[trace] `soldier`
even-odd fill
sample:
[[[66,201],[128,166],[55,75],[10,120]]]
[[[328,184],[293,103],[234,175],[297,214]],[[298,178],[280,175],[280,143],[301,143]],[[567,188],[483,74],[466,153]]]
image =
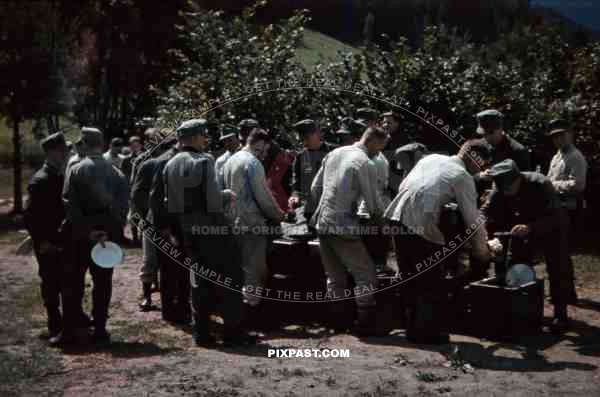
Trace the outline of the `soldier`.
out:
[[[125,176],[127,180],[132,183],[134,178],[133,167],[136,162],[137,158],[142,155],[144,147],[141,138],[138,136],[133,136],[128,139],[130,153],[126,156],[123,157],[121,169]]]
[[[66,211],[66,219],[71,235],[71,243],[72,253],[65,276],[64,298],[63,302],[64,312],[63,330],[60,336],[50,341],[54,343],[69,343],[73,341],[83,294],[85,274],[89,267],[93,283],[92,299],[93,305],[94,341],[101,345],[110,343],[110,336],[106,330],[106,325],[112,290],[112,279],[113,269],[102,268],[95,264],[91,258],[91,250],[96,243],[111,240],[116,241],[119,237],[126,220],[128,208],[128,186],[123,174],[102,156],[103,138],[102,132],[95,128],[83,127],[80,136],[88,156],[72,167],[65,180],[63,195]]]
[[[379,114],[377,110],[367,107],[357,109],[356,114],[356,120],[362,122],[368,126],[366,127],[373,127],[378,126],[379,122],[378,118]]]
[[[283,218],[284,214],[270,195],[265,185],[265,171],[260,161],[266,156],[270,142],[270,137],[263,129],[255,128],[249,135],[244,148],[233,155],[225,165],[224,170],[224,186],[234,192],[237,198],[229,220],[233,226],[241,231],[235,236],[241,255],[242,267],[244,274],[244,307],[245,317],[255,317],[261,298],[255,291],[266,288],[267,276],[267,254],[268,234],[263,231],[263,227],[270,223],[279,223]]]
[[[367,125],[361,121],[356,121],[350,117],[346,117],[341,120],[340,127],[335,133],[340,139],[340,146],[346,146],[351,145],[360,140],[362,134],[367,127]]]
[[[131,192],[130,196],[131,210],[130,216],[132,228],[137,230],[139,226],[143,233],[145,229],[145,223],[138,222],[144,220],[148,217],[150,192],[156,169],[157,158],[163,153],[174,145],[175,139],[168,138],[152,151],[155,157],[147,159],[137,166],[137,171],[132,182]],[[140,279],[142,283],[143,291],[143,300],[140,305],[141,311],[147,311],[152,309],[152,283],[157,280],[159,267],[157,249],[146,234],[142,233],[142,241],[143,265],[140,271]]]
[[[325,156],[331,149],[330,145],[321,141],[321,132],[316,122],[310,119],[306,119],[293,124],[303,145],[303,149],[295,156],[293,164],[292,179],[291,188],[292,192],[288,205],[292,209],[302,206],[303,219],[310,220],[316,207],[316,203],[312,199],[310,192],[310,187],[314,178],[321,166],[322,161]]]
[[[188,270],[179,264],[163,251],[157,248],[160,271],[160,289],[162,318],[166,321],[181,325],[189,324],[191,320],[190,295],[190,279]],[[175,246],[179,245],[183,238],[176,218],[169,212],[165,200],[165,183],[163,177],[164,166],[180,151],[181,146],[178,142],[156,159],[154,175],[150,192],[149,207],[147,219],[156,229],[164,240]]]
[[[376,289],[377,280],[375,266],[358,232],[359,220],[356,210],[360,199],[364,198],[369,215],[373,221],[380,219],[385,208],[380,207],[377,200],[376,167],[370,160],[380,152],[387,142],[387,134],[381,129],[370,127],[365,130],[360,142],[333,150],[324,159],[311,187],[311,191],[318,205],[311,222],[319,234],[321,258],[328,278],[328,293],[334,298],[344,298],[347,285],[347,271],[352,275],[357,290],[362,291],[355,296],[358,312],[358,323],[357,332],[361,335],[376,334],[378,331],[374,322],[375,310],[375,299],[373,294],[367,292]],[[343,302],[336,302],[332,308],[335,328],[343,330],[348,324]]]
[[[546,135],[551,138],[557,150],[557,152],[552,159],[547,176],[549,178],[558,194],[562,207],[568,210],[572,225],[576,225],[583,207],[583,193],[586,187],[587,167],[586,159],[573,143],[573,135],[569,128],[568,124],[563,120],[553,120],[550,124],[550,130]]]
[[[232,155],[240,149],[240,141],[238,135],[239,131],[236,127],[228,125],[224,125],[221,131],[220,141],[226,151],[215,161],[215,173],[220,186],[223,187],[223,168],[225,164]]]
[[[217,184],[214,168],[214,161],[204,153],[210,144],[206,119],[195,119],[184,122],[176,131],[181,147],[181,151],[167,163],[163,171],[167,203],[170,214],[176,218],[183,237],[182,243],[190,263],[190,276],[192,287],[192,303],[194,322],[194,341],[199,346],[207,346],[215,342],[208,329],[209,317],[209,304],[212,290],[208,280],[203,276],[205,268],[218,273],[222,271],[217,261],[225,248],[223,235],[199,231],[201,226],[217,226],[224,225],[224,203],[233,199],[231,191],[221,191]]]
[[[515,161],[520,169],[524,171],[530,170],[530,159],[529,150],[505,132],[503,126],[504,115],[496,109],[489,109],[481,112],[476,115],[478,126],[476,132],[486,140],[492,147],[492,158],[490,166],[506,159],[511,159]]]
[[[400,125],[401,117],[397,112],[393,111],[388,111],[381,115],[383,121],[382,123],[382,127],[390,136],[390,140],[384,152],[385,153],[390,152],[391,155],[393,152],[402,146],[408,144],[411,140],[408,135],[400,130]],[[388,162],[390,159],[388,156]]]
[[[64,175],[68,175],[72,166],[82,160],[85,156],[85,152],[83,143],[80,139],[79,141],[75,142],[74,147],[75,154],[70,157],[67,162]]]
[[[259,127],[259,124],[257,120],[253,119],[245,119],[240,121],[238,125],[239,131],[238,137],[241,144],[243,147],[246,143],[246,140],[250,132],[255,128]]]
[[[65,213],[62,199],[62,191],[64,179],[63,173],[67,158],[68,150],[63,134],[59,132],[46,137],[41,143],[46,156],[44,164],[33,176],[28,186],[28,201],[24,215],[25,224],[32,239],[34,250],[38,264],[38,273],[41,279],[41,294],[47,313],[47,320],[48,338],[54,338],[60,333],[62,325],[62,316],[60,311],[61,281],[63,270],[63,257],[62,253],[64,244],[63,236],[59,229],[65,217]]]
[[[104,158],[112,163],[116,168],[121,169],[123,161],[125,157],[122,153],[123,149],[123,142],[122,138],[115,137],[111,141],[108,149],[103,155]]]
[[[487,174],[494,180],[494,188],[482,207],[482,211],[487,217],[487,228],[490,235],[497,231],[512,231],[512,258],[514,263],[532,263],[532,248],[540,248],[544,253],[550,284],[551,299],[554,306],[554,317],[550,331],[557,333],[564,332],[569,326],[567,306],[576,302],[576,294],[573,279],[573,268],[569,259],[568,238],[568,219],[559,201],[558,196],[552,182],[543,175],[535,172],[521,172],[513,160],[507,159],[493,166]]]
[[[466,225],[483,225],[483,220],[477,206],[477,195],[473,175],[486,166],[489,159],[489,146],[480,140],[466,141],[456,156],[432,154],[420,160],[399,186],[398,193],[383,215],[400,231],[394,237],[400,277],[410,279],[403,283],[405,304],[410,311],[406,333],[407,338],[415,343],[442,344],[449,341],[446,322],[444,318],[447,295],[443,290],[444,270],[441,262],[443,253],[460,243],[446,240],[440,228],[440,220],[443,206],[451,202],[456,202]],[[470,233],[474,254],[484,262],[490,261],[490,256],[484,228],[480,227]],[[437,258],[433,262],[428,258]]]

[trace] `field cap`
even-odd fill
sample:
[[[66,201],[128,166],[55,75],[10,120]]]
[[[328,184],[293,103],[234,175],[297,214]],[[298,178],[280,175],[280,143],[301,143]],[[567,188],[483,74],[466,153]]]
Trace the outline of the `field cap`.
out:
[[[501,190],[509,186],[520,176],[520,171],[517,165],[514,160],[510,159],[506,159],[496,164],[490,168],[486,173],[493,179],[499,190]]]
[[[207,124],[207,119],[192,119],[184,122],[177,128],[176,133],[178,138],[187,137],[193,136],[197,134],[201,134],[205,135],[208,133]]]
[[[314,132],[318,129],[318,125],[317,124],[314,120],[310,119],[305,119],[300,121],[299,121],[293,125],[295,131],[297,131],[298,135],[302,138],[309,134],[313,133]]]
[[[62,132],[57,132],[52,134],[45,138],[41,141],[41,145],[44,151],[59,149],[61,148],[65,149],[69,148]]]
[[[556,120],[552,120],[549,124],[549,130],[546,134],[546,136],[551,137],[558,134],[561,134],[568,131],[569,130],[569,126],[566,120],[560,119],[554,119]]]
[[[504,115],[496,109],[489,109],[481,112],[476,115],[476,118],[478,123],[478,127],[476,131],[480,135],[485,135],[493,132],[498,129],[503,127],[503,121]]]

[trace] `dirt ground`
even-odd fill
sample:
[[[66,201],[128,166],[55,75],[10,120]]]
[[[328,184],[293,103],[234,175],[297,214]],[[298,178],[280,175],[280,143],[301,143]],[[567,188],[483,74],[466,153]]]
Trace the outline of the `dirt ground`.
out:
[[[0,395],[57,395],[78,396],[97,395],[136,396],[141,395],[246,396],[276,395],[280,396],[327,395],[335,396],[452,395],[509,395],[513,396],[570,395],[592,396],[600,394],[600,257],[583,253],[575,258],[580,305],[571,308],[575,328],[560,338],[546,333],[514,343],[497,342],[452,334],[450,345],[432,348],[408,343],[400,330],[389,337],[360,340],[351,335],[331,335],[321,328],[291,327],[267,333],[264,341],[254,347],[231,349],[209,349],[194,347],[189,328],[176,328],[161,321],[159,311],[140,313],[137,307],[140,291],[137,275],[140,258],[139,249],[128,250],[125,263],[115,271],[109,330],[113,338],[113,345],[105,350],[88,349],[64,350],[49,347],[39,336],[45,331],[44,314],[39,292],[36,263],[32,257],[14,255],[15,244],[26,235],[21,231],[0,232]],[[267,358],[269,348],[349,349],[351,358]],[[546,316],[551,315],[550,306],[546,303]],[[88,308],[90,285],[86,296]],[[160,304],[158,294],[154,294],[155,300]]]

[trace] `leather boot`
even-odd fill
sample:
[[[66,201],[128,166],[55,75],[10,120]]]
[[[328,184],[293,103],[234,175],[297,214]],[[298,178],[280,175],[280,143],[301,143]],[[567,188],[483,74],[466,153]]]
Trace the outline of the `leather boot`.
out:
[[[377,318],[376,306],[371,306],[369,307],[361,307],[357,308],[357,324],[355,328],[356,334],[361,337],[378,336],[384,336],[387,334],[384,329],[380,328],[378,323]]]
[[[193,337],[194,341],[197,346],[208,347],[214,345],[216,342],[215,338],[211,335],[210,335],[208,327],[209,323],[209,315],[208,311],[202,310],[203,311],[194,312],[193,316],[194,320],[193,329]]]
[[[352,328],[354,321],[354,315],[353,311],[349,310],[351,306],[345,301],[338,302],[330,302],[330,311],[331,315],[329,325],[336,333],[345,333]]]
[[[62,326],[62,316],[58,307],[47,307],[47,321],[48,337],[49,339],[57,336],[61,332]]]
[[[141,311],[150,311],[152,308],[152,299],[151,295],[152,291],[152,284],[150,283],[143,283],[143,295],[144,299],[143,300],[140,304],[139,306]]]

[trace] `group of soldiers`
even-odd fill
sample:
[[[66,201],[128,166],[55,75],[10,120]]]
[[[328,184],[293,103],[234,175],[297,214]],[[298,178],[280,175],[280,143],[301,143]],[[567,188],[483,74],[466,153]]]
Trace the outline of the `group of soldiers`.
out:
[[[479,138],[467,140],[455,156],[432,153],[399,129],[401,117],[392,110],[383,114],[365,107],[352,118],[341,119],[337,146],[322,141],[318,123],[308,118],[293,125],[303,147],[296,154],[283,151],[256,119],[243,119],[237,126],[223,125],[219,140],[224,151],[216,160],[209,151],[211,141],[206,119],[189,119],[153,149],[143,152],[141,138],[130,138],[133,155],[121,156],[122,140],[114,138],[105,154],[103,133],[95,128],[83,127],[73,155],[61,132],[42,140],[47,162],[31,179],[25,219],[39,265],[42,295],[47,310],[50,344],[73,344],[93,327],[93,340],[101,345],[111,342],[106,326],[111,295],[113,271],[96,265],[89,255],[94,244],[120,240],[128,218],[140,220],[131,227],[141,232],[143,256],[140,274],[143,297],[140,310],[152,310],[152,292],[160,284],[162,318],[171,323],[185,325],[193,321],[194,341],[204,347],[217,342],[209,330],[209,316],[217,301],[221,302],[225,325],[222,343],[234,346],[256,342],[253,332],[262,298],[258,292],[268,286],[267,252],[273,228],[283,222],[307,222],[309,232],[317,236],[329,297],[343,297],[351,275],[355,287],[356,314],[350,316],[341,301],[330,304],[333,329],[352,329],[361,336],[376,335],[385,332],[378,326],[376,294],[358,292],[372,291],[377,284],[376,265],[386,262],[388,251],[394,246],[399,273],[406,276],[407,338],[420,343],[446,343],[448,334],[443,284],[444,266],[429,263],[423,270],[425,260],[458,244],[441,230],[442,211],[446,204],[456,203],[465,225],[476,225],[485,216],[484,226],[473,229],[468,240],[472,256],[485,273],[494,255],[487,243],[494,231],[511,231],[514,255],[528,261],[532,246],[544,250],[555,312],[551,330],[562,333],[568,326],[567,306],[576,300],[570,256],[573,232],[580,214],[587,167],[583,155],[573,146],[573,134],[563,120],[552,121],[547,133],[557,148],[547,176],[531,171],[527,150],[503,130],[503,116],[498,110],[486,110],[477,115]],[[365,218],[370,225],[394,225],[392,236],[380,233],[374,237],[383,246],[378,255],[364,243],[373,237],[362,235],[360,226]],[[216,288],[197,269],[209,269],[233,280],[232,285],[243,285],[242,297],[230,288]],[[82,311],[85,273],[89,268],[93,282],[91,319]],[[148,230],[185,254],[186,260],[176,260],[158,247]],[[226,233],[201,232],[226,229]]]

